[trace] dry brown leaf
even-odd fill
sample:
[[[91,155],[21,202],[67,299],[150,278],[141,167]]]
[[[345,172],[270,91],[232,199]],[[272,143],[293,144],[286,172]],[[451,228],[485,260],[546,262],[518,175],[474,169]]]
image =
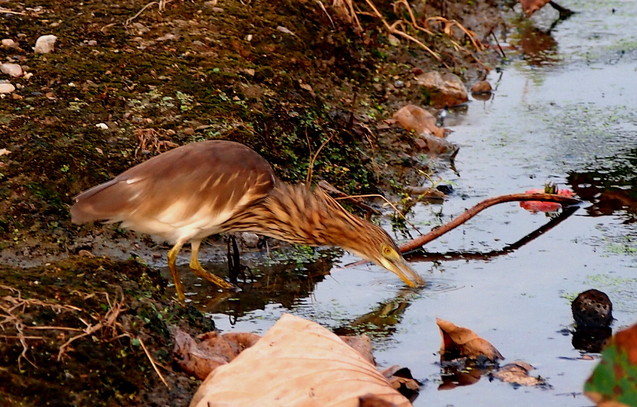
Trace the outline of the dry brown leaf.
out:
[[[551,1],[549,0],[519,0],[520,3],[523,11],[527,16],[530,16],[545,5]]]
[[[398,365],[394,365],[382,371],[383,376],[385,376],[392,387],[409,399],[413,401],[418,394],[419,394],[421,383],[414,379],[409,369]]]
[[[255,345],[245,350],[230,363],[219,367],[209,375],[198,390],[191,402],[190,407],[234,406],[232,407],[275,406],[332,407],[359,406],[359,397],[371,394],[398,407],[410,406],[409,401],[389,386],[388,382],[375,367],[333,333],[313,322],[287,314],[286,313]]]
[[[210,332],[199,336],[200,342],[198,343],[188,334],[180,330],[174,331],[175,343],[174,352],[176,361],[182,370],[191,375],[203,380],[215,369],[219,366],[226,364],[233,360],[242,350],[251,346],[259,340],[260,336],[255,334],[247,333],[230,333],[221,335],[215,332]]]
[[[491,361],[495,361],[504,358],[496,348],[488,341],[480,337],[473,331],[467,328],[459,327],[448,321],[437,318],[436,322],[440,329],[443,340],[440,351],[441,358],[445,360],[453,359],[459,357],[466,357],[470,359],[475,359],[482,355]]]
[[[441,138],[445,137],[445,129],[440,127],[436,126],[436,118],[426,110],[414,105],[407,105],[398,110],[393,116],[394,120],[399,123],[402,127],[408,131],[412,131],[419,135],[424,133],[433,135]]]
[[[529,375],[530,371],[536,369],[531,365],[522,361],[516,361],[503,366],[497,371],[493,373],[493,377],[494,377],[504,382],[517,384],[525,386],[545,385],[545,381],[539,377],[534,377]]]

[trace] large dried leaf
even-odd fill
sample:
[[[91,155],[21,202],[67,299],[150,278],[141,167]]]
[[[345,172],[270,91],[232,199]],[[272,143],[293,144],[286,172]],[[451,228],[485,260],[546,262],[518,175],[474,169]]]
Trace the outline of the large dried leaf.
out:
[[[191,407],[231,406],[236,407],[273,406],[334,407],[359,406],[359,398],[371,394],[383,401],[402,407],[411,405],[407,399],[390,387],[387,380],[373,365],[334,334],[316,323],[286,314],[253,346],[245,350],[230,363],[219,367],[211,373],[198,390],[191,403]]]
[[[488,341],[480,337],[473,331],[469,329],[457,326],[451,322],[437,318],[436,322],[440,329],[443,340],[440,351],[441,357],[445,360],[452,359],[458,357],[466,357],[470,359],[476,359],[482,356],[492,361],[495,361],[504,358],[496,348]]]
[[[245,332],[220,334],[216,332],[209,332],[198,336],[196,340],[182,330],[174,329],[175,344],[173,352],[176,362],[183,371],[201,380],[205,379],[216,368],[232,361],[243,350],[252,346],[260,339],[260,335]],[[371,364],[376,365],[372,350],[371,340],[366,334],[356,336],[339,336],[344,342],[358,352]]]
[[[602,407],[637,406],[637,324],[617,333],[612,337],[608,346],[602,353],[602,359],[593,372],[591,376],[587,381],[584,388],[586,395]]]

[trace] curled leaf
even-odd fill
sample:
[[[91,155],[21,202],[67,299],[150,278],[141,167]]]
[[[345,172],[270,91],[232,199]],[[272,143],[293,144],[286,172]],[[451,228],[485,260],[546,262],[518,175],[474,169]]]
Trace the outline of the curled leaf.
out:
[[[475,332],[467,328],[460,327],[448,321],[437,318],[436,322],[440,329],[443,340],[440,351],[442,360],[451,360],[460,357],[465,357],[471,359],[477,359],[482,356],[494,362],[504,358],[496,348],[491,343],[477,335]]]

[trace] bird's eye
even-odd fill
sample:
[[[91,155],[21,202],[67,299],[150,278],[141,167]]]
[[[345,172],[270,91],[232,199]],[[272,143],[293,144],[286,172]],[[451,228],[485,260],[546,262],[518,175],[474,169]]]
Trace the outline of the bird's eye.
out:
[[[388,245],[384,245],[383,243],[382,248],[382,255],[386,257],[391,255],[392,253],[392,249]]]

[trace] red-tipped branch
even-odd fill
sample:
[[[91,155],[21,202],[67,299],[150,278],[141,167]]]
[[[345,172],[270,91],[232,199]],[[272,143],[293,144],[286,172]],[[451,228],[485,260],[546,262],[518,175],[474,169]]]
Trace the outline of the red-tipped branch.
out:
[[[418,237],[400,246],[400,251],[404,253],[418,248],[444,234],[464,223],[488,207],[505,202],[526,201],[535,201],[554,202],[567,205],[574,205],[580,203],[578,199],[561,195],[541,193],[521,193],[519,194],[513,194],[498,196],[484,200],[447,223],[434,229],[428,233]]]

